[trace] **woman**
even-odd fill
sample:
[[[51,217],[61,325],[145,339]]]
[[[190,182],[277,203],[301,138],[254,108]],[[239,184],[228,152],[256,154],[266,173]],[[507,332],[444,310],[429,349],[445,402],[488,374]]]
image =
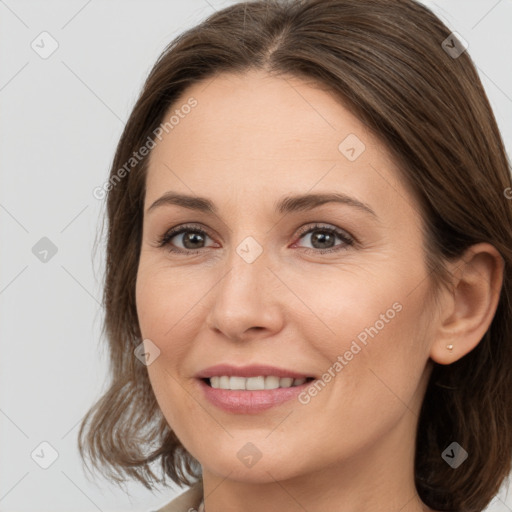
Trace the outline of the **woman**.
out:
[[[428,9],[411,0],[337,0],[261,1],[231,5],[175,39],[152,69],[119,143],[106,190],[109,227],[105,291],[106,329],[111,356],[112,386],[84,418],[79,437],[80,452],[116,482],[132,476],[147,486],[170,479],[191,488],[159,511],[202,509],[209,511],[325,511],[388,510],[481,511],[488,505],[511,469],[512,449],[512,265],[510,170],[495,118],[466,48]],[[150,466],[157,461],[162,466],[161,480]]]

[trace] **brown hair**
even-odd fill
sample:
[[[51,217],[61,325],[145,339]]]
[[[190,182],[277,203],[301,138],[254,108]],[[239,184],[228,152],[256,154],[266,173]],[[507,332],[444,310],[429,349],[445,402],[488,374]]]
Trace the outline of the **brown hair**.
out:
[[[452,32],[428,9],[412,0],[266,0],[237,3],[211,15],[204,22],[180,35],[165,49],[150,73],[119,142],[111,170],[107,201],[108,235],[104,303],[106,310],[104,329],[108,342],[112,375],[109,389],[84,417],[79,434],[79,449],[84,460],[87,451],[94,465],[117,483],[134,477],[151,490],[152,481],[166,483],[166,475],[180,485],[189,485],[201,476],[200,467],[169,428],[156,402],[145,366],[134,358],[134,349],[142,342],[135,302],[135,285],[141,241],[147,157],[141,158],[121,180],[118,172],[159,126],[171,105],[193,84],[224,72],[241,73],[253,69],[314,80],[331,91],[384,142],[398,161],[403,180],[418,197],[424,224],[425,254],[434,284],[450,282],[443,262],[459,256],[472,244],[485,241],[497,248],[506,263],[498,308],[487,332],[475,349],[451,365],[434,365],[420,414],[416,443],[415,480],[419,496],[429,507],[439,510],[482,511],[498,491],[512,466],[512,203],[503,196],[510,185],[510,168],[497,124],[477,72],[467,52],[455,57],[441,45]],[[440,454],[454,440],[469,452],[469,457],[458,470],[451,469]],[[164,478],[158,480],[149,465],[160,463]]]

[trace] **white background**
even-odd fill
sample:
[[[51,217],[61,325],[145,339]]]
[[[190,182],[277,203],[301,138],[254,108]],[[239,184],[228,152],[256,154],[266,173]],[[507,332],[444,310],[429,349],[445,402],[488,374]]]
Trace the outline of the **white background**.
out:
[[[104,204],[92,196],[92,190],[105,182],[118,138],[147,74],[160,52],[176,35],[234,1],[208,0],[88,0],[46,1],[0,0],[0,125],[1,149],[0,224],[1,228],[0,311],[0,512],[148,511],[164,504],[182,490],[176,487],[152,493],[135,482],[123,490],[102,479],[90,480],[83,471],[76,444],[79,421],[104,388],[107,372],[105,353],[100,335],[103,244],[94,253],[93,249]],[[438,0],[437,4],[426,2],[452,29],[460,33],[469,44],[469,52],[475,62],[494,109],[510,155],[512,147],[512,0]],[[41,469],[30,456],[43,440],[53,445],[59,457],[48,469]],[[49,32],[60,46],[48,59],[42,59],[30,46],[43,30]],[[32,248],[42,237],[48,237],[59,251],[45,264],[32,253]],[[506,498],[504,486],[487,510],[494,512],[512,511],[512,495]]]

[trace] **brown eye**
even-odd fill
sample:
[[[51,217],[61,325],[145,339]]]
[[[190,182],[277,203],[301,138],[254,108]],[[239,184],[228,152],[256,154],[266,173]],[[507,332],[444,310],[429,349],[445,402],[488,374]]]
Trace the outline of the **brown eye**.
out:
[[[209,235],[203,230],[194,226],[183,226],[171,230],[164,234],[159,241],[158,246],[161,247],[166,247],[171,252],[194,254],[198,253],[200,249],[207,248],[204,244]],[[181,243],[182,247],[175,245]],[[173,241],[174,238],[177,241]]]
[[[313,248],[305,248],[306,252],[314,252],[322,254],[323,253],[341,251],[354,244],[354,239],[347,233],[337,228],[329,226],[330,227],[319,225],[317,224],[301,234],[301,239],[308,238]],[[340,244],[336,244],[336,238],[340,239],[342,243]]]

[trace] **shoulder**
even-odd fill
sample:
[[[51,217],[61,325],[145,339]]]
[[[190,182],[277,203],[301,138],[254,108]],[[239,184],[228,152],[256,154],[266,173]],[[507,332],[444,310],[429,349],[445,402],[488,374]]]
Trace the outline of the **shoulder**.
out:
[[[154,512],[190,512],[197,511],[203,496],[203,492],[202,481],[200,480],[184,492],[165,505]]]

